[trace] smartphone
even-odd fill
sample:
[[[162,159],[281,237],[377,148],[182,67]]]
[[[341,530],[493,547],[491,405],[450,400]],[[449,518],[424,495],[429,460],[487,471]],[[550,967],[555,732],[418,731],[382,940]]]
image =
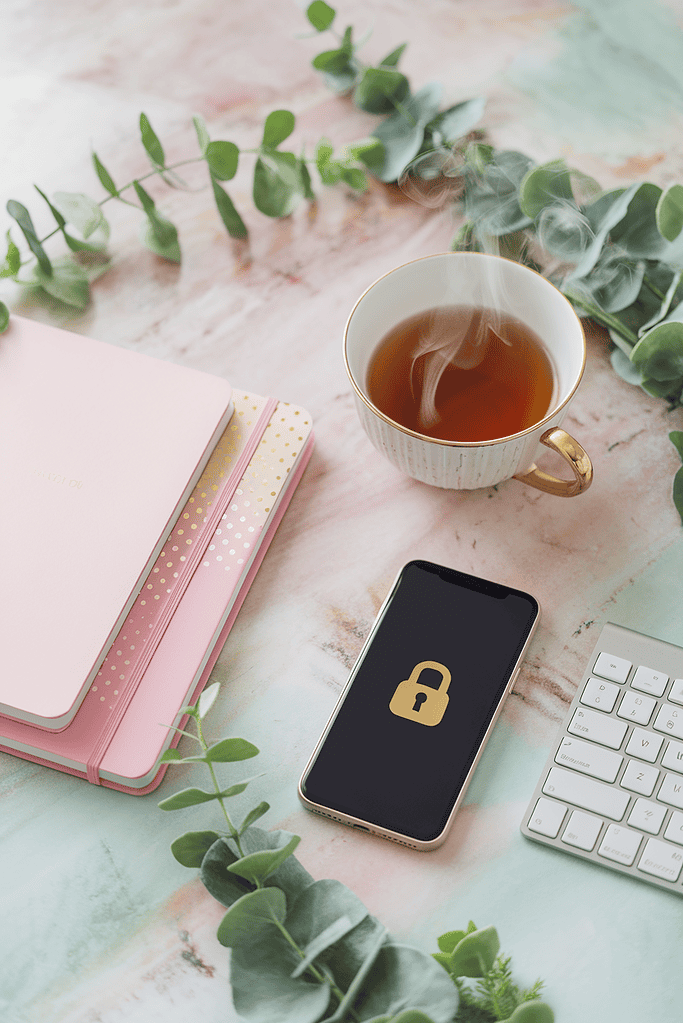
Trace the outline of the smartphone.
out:
[[[299,796],[306,807],[327,817],[423,851],[437,847],[444,840],[506,696],[511,689],[540,614],[539,603],[527,593],[420,559],[403,566],[380,610],[344,690],[299,783]]]

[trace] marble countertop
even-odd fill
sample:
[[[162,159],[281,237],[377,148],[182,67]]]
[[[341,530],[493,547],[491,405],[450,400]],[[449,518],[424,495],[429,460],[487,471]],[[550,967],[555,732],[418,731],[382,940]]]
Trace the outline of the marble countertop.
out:
[[[342,186],[324,189],[284,221],[271,220],[254,210],[247,156],[230,190],[251,234],[247,243],[228,240],[203,181],[188,168],[189,192],[149,185],[161,211],[178,225],[184,259],[178,267],[141,247],[137,212],[111,203],[111,267],[94,284],[92,302],[82,314],[61,305],[48,310],[3,284],[0,296],[17,313],[226,377],[237,386],[306,407],[315,422],[317,448],[212,674],[224,686],[211,713],[214,733],[244,735],[263,750],[248,806],[266,797],[273,807],[264,823],[303,836],[297,855],[313,876],[343,880],[398,939],[432,952],[439,933],[475,922],[495,925],[520,981],[543,980],[558,1023],[587,1019],[615,1023],[680,1021],[681,902],[671,895],[525,841],[517,827],[602,623],[612,621],[682,645],[683,532],[671,498],[671,481],[680,461],[667,436],[682,416],[613,374],[605,335],[589,328],[587,371],[564,425],[589,450],[596,474],[592,488],[579,499],[558,500],[512,481],[476,492],[442,492],[399,475],[371,446],[358,422],[341,355],[342,328],[355,299],[373,280],[400,262],[448,248],[456,223],[452,209],[431,210],[374,181],[362,196]],[[88,159],[93,147],[117,181],[128,181],[148,169],[136,126],[143,109],[174,160],[195,155],[194,113],[204,116],[213,137],[256,146],[268,111],[287,107],[297,115],[293,146],[311,149],[323,134],[339,146],[367,135],[376,121],[330,93],[309,63],[320,47],[295,2],[256,0],[64,0],[57,5],[17,0],[4,6],[1,194],[30,206],[40,232],[50,223],[32,186],[103,196]],[[2,895],[0,899],[0,1015],[7,1023],[232,1022],[228,953],[214,937],[223,909],[169,853],[169,843],[181,832],[213,825],[204,807],[164,815],[155,803],[181,786],[202,783],[192,764],[169,772],[157,792],[137,799],[0,753]],[[298,804],[296,785],[386,592],[401,565],[417,556],[531,591],[542,604],[542,621],[447,842],[432,854],[413,852],[310,815]],[[340,10],[340,21],[373,31],[365,50],[374,61],[408,39],[402,66],[416,88],[432,79],[444,83],[444,106],[481,94],[489,99],[482,123],[495,145],[522,150],[540,162],[560,155],[607,187],[647,178],[661,185],[683,179],[682,7],[628,0],[557,3],[550,0],[354,0]]]

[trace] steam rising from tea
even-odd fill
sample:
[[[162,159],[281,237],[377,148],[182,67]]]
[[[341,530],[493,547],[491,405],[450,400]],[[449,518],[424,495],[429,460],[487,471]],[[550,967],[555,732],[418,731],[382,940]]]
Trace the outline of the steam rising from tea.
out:
[[[528,327],[516,318],[487,307],[453,305],[427,310],[402,321],[381,340],[371,360],[367,382],[368,395],[375,406],[392,420],[417,433],[446,440],[459,441],[493,440],[520,432],[542,420],[550,408],[554,391],[554,373],[549,355],[539,337]]]

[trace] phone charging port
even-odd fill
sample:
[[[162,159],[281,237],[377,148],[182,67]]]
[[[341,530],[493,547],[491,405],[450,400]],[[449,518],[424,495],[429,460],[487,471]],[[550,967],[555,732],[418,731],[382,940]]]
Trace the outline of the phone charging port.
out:
[[[365,831],[369,833],[370,829],[367,827],[363,825],[359,824],[354,824],[354,828]]]

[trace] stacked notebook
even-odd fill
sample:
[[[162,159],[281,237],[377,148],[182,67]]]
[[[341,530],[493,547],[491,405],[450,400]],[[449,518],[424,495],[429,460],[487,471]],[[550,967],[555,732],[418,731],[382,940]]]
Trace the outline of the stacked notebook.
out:
[[[205,683],[312,451],[311,417],[302,409],[243,391],[233,393],[224,380],[16,317],[0,340],[0,486],[4,492],[0,520],[8,543],[0,583],[0,749],[135,794],[148,792],[159,784],[165,769],[158,758],[179,736],[168,725],[183,726],[182,707],[195,700]]]

